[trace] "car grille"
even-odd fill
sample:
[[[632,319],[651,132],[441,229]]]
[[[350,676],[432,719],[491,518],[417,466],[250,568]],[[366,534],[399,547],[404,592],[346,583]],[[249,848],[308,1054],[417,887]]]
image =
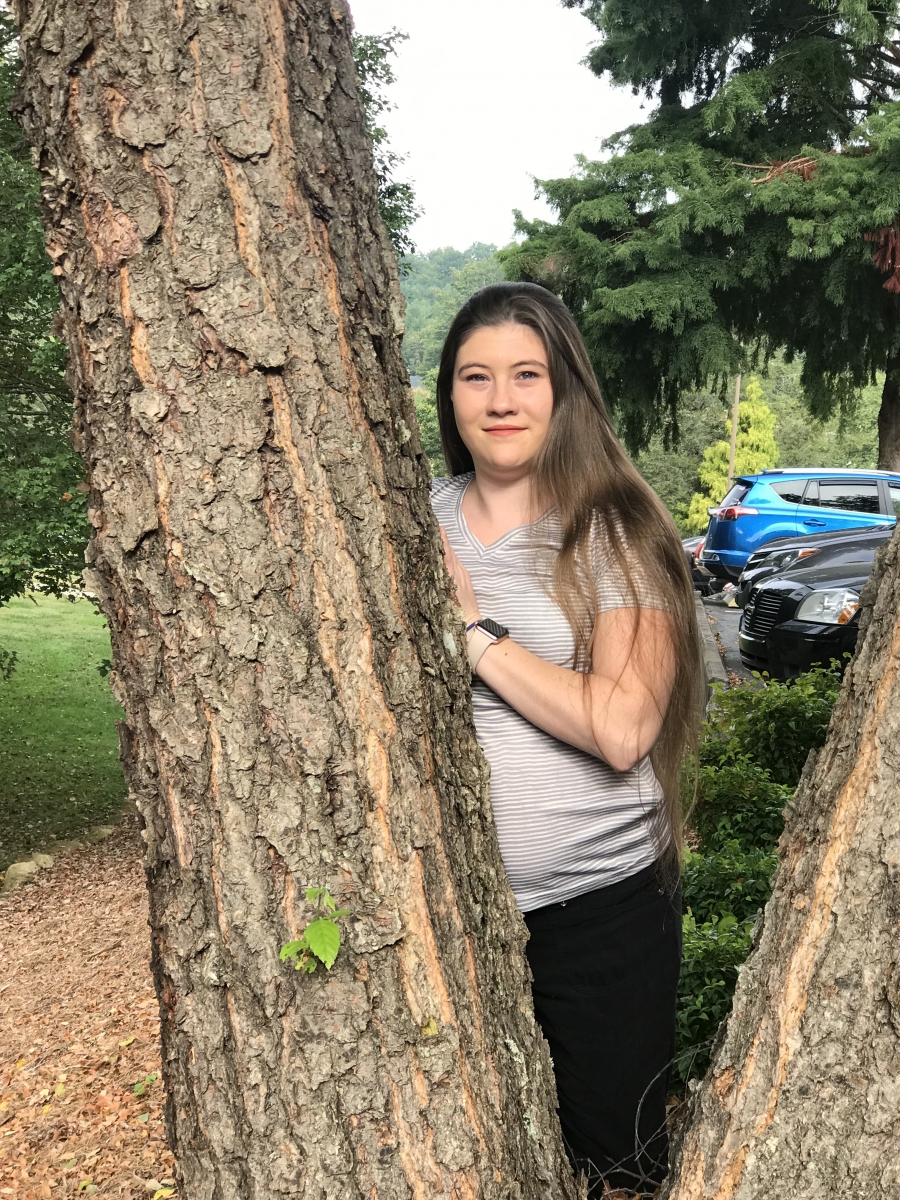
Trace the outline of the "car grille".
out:
[[[782,606],[783,594],[778,591],[755,588],[751,594],[744,616],[742,629],[749,635],[755,637],[765,637],[778,621]]]

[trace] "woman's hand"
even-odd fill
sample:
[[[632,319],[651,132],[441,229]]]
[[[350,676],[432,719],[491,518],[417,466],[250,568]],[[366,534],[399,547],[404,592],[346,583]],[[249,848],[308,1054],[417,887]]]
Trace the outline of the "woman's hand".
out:
[[[462,609],[465,621],[467,625],[480,617],[478,602],[475,595],[470,575],[450,545],[444,527],[440,526],[440,530],[443,546],[446,567],[456,586],[458,600]]]

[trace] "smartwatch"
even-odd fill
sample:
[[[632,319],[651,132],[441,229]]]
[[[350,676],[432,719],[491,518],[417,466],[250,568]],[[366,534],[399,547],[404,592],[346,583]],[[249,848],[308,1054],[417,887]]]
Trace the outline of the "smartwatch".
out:
[[[468,654],[471,668],[474,673],[482,655],[491,645],[508,637],[509,633],[508,629],[496,621],[490,618],[482,618],[466,626]]]

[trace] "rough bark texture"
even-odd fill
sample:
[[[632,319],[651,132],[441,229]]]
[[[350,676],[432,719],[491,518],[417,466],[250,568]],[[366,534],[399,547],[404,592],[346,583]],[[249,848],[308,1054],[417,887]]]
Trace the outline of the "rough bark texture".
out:
[[[900,469],[900,356],[895,356],[889,359],[886,369],[878,420],[879,443],[878,464],[879,469],[896,471]]]
[[[833,716],[827,743],[808,763],[791,807],[781,845],[781,862],[756,949],[742,971],[731,1016],[709,1072],[695,1099],[695,1109],[666,1196],[671,1200],[755,1200],[765,1197],[799,1200],[885,1200],[900,1195],[900,753],[900,534],[883,549],[864,597],[862,647],[849,670]]]
[[[180,1162],[182,1196],[199,1198],[561,1198],[575,1195],[558,1134],[550,1060],[534,1022],[522,949],[525,931],[504,878],[489,813],[485,767],[473,739],[461,625],[450,606],[399,340],[402,304],[362,127],[343,0],[16,0],[26,71],[19,107],[43,173],[48,244],[62,290],[76,404],[76,438],[91,475],[91,580],[111,625],[115,687],[128,715],[121,735],[129,782],[144,820],[154,969],[161,1005],[169,1135]],[[309,920],[305,886],[325,884],[354,915],[344,921],[347,941],[331,973],[297,974],[279,961],[279,948]]]

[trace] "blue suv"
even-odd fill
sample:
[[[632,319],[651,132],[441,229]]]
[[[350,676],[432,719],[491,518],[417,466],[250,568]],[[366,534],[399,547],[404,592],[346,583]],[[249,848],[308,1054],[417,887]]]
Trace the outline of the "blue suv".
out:
[[[900,513],[900,474],[892,472],[818,468],[768,469],[758,474],[739,477],[720,505],[709,509],[710,521],[699,563],[712,574],[727,580],[737,580],[749,556],[769,541],[790,536],[844,530],[894,522]]]

